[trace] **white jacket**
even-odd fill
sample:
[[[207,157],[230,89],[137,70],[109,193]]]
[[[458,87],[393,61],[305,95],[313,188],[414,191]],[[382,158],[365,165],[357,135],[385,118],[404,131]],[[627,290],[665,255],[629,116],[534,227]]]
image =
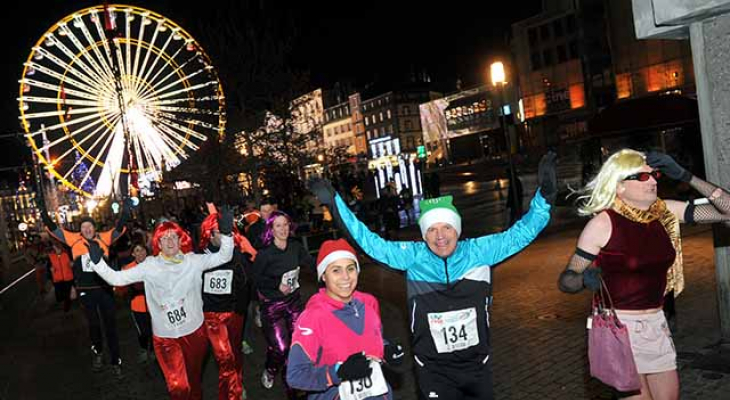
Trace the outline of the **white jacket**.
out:
[[[167,259],[160,255],[149,257],[134,268],[122,271],[113,271],[103,259],[97,264],[91,264],[94,271],[112,286],[124,286],[138,282],[144,282],[146,299],[151,317],[153,334],[161,338],[179,338],[192,333],[203,324],[202,280],[202,272],[230,261],[233,253],[233,238],[229,236],[222,236],[219,252],[208,254],[180,254],[173,259]]]

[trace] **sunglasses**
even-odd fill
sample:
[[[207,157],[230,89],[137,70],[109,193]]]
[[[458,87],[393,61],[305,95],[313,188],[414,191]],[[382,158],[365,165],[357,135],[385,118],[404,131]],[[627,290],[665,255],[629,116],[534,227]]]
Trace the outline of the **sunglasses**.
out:
[[[657,182],[662,175],[661,171],[655,170],[650,172],[642,172],[630,175],[623,179],[625,180],[623,181],[634,180],[642,182],[648,181],[651,176]]]

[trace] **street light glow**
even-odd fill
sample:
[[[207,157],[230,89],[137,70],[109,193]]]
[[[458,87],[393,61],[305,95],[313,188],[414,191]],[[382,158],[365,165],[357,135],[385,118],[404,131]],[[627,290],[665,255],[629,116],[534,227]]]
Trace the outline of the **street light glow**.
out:
[[[505,84],[506,80],[505,71],[503,63],[498,61],[491,64],[490,72],[492,82],[495,87],[498,84]]]

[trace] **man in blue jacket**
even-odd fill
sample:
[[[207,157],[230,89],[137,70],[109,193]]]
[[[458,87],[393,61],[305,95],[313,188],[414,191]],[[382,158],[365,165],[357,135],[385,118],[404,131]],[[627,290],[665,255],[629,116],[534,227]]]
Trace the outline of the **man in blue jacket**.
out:
[[[529,212],[506,231],[473,239],[458,240],[461,233],[461,217],[452,203],[452,195],[421,201],[421,216],[418,221],[425,242],[387,241],[371,231],[352,214],[341,197],[324,181],[314,182],[311,190],[333,210],[333,216],[349,238],[366,254],[381,264],[406,273],[407,292],[414,358],[421,397],[425,399],[493,399],[493,390],[490,357],[491,352],[488,308],[491,298],[491,268],[529,245],[548,224],[557,189],[555,166],[556,155],[550,152],[541,159],[538,171],[538,190],[531,202]]]

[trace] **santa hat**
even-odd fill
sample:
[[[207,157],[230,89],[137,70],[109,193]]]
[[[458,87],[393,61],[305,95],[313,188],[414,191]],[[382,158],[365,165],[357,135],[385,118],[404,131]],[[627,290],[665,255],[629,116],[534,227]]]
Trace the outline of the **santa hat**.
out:
[[[458,237],[461,233],[461,217],[453,204],[453,196],[449,195],[436,198],[421,200],[419,204],[421,214],[418,221],[422,234],[422,236],[425,240],[427,229],[436,223],[449,223],[457,232]]]
[[[342,259],[346,259],[353,260],[357,267],[358,272],[361,270],[357,259],[355,250],[343,239],[339,239],[335,240],[328,240],[323,243],[320,248],[317,260],[317,277],[319,282],[328,265],[337,260]]]

